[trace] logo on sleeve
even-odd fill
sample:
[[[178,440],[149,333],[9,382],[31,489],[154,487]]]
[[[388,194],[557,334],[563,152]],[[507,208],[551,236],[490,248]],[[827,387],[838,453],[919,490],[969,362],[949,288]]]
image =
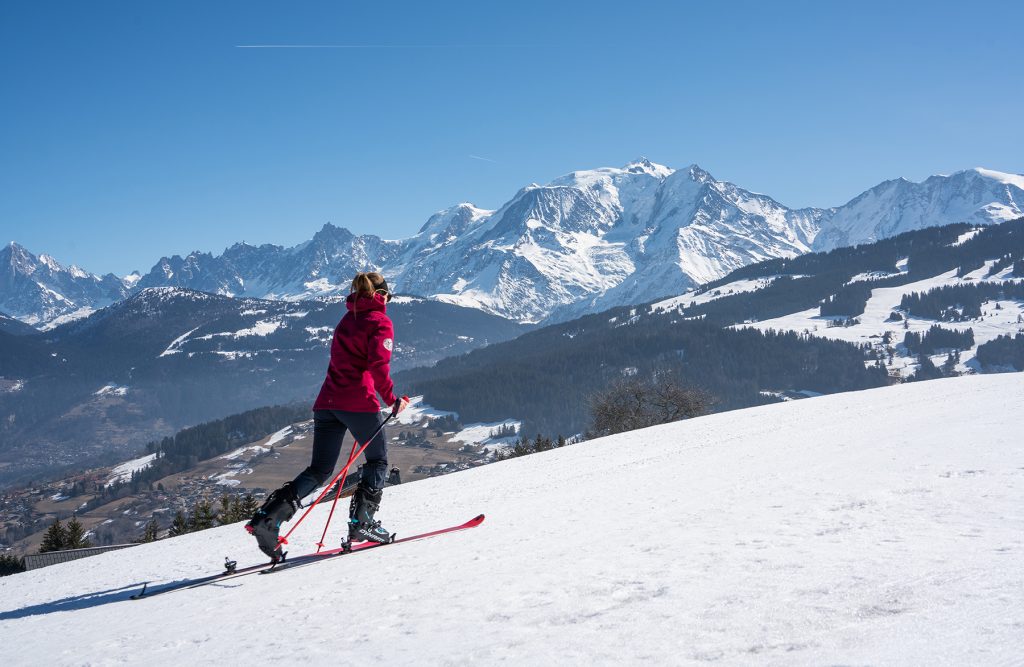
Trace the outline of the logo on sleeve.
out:
[[[383,340],[383,347],[390,352],[392,351],[393,347],[393,341],[391,338],[387,338]]]

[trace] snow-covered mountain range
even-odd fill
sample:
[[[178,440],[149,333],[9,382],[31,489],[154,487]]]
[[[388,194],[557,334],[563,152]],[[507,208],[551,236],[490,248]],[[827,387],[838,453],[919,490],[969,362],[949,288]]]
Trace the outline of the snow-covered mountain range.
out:
[[[902,179],[883,182],[840,207],[791,209],[771,198],[716,179],[695,164],[677,171],[642,158],[621,167],[572,172],[543,186],[532,183],[493,212],[464,202],[433,215],[413,238],[390,241],[327,224],[309,241],[294,247],[236,244],[217,256],[201,252],[162,258],[145,276],[93,276],[75,267],[66,270],[44,255],[37,257],[13,243],[0,252],[0,310],[38,326],[77,312],[84,313],[145,287],[178,286],[226,295],[292,300],[345,293],[353,272],[370,268],[384,270],[397,290],[475,308],[523,322],[560,319],[677,294],[754,262],[878,240],[910,230],[956,222],[996,223],[1024,215],[1024,176],[976,168],[915,183]]]
[[[65,267],[46,254],[36,256],[13,241],[0,249],[0,311],[29,324],[43,328],[51,328],[65,319],[85,316],[97,309],[111,304],[124,298],[130,293],[131,281],[113,275],[97,276],[74,265]]]

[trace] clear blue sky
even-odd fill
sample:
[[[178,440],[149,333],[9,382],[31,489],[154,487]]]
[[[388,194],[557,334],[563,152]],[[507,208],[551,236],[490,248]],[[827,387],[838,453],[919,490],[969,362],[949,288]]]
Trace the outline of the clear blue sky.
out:
[[[11,240],[95,272],[148,270],[160,256],[198,249],[218,253],[233,242],[297,244],[328,222],[392,239],[413,235],[432,212],[463,200],[495,208],[529,182],[544,182],[574,169],[622,165],[640,154],[677,168],[696,162],[719,177],[795,206],[838,205],[887,177],[919,178],[976,166],[1024,172],[1023,3],[761,2],[346,2],[60,2],[7,0],[0,8],[0,242]],[[239,45],[341,45],[397,48],[243,48]]]

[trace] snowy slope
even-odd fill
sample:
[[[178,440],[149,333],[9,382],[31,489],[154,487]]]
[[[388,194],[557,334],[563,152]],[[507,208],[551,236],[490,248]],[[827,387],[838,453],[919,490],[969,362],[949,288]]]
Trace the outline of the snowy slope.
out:
[[[254,548],[238,524],[0,580],[0,631],[9,663],[176,665],[196,661],[226,664],[361,664],[370,659],[395,664],[525,663],[630,664],[649,659],[662,664],[1013,664],[1024,651],[1024,516],[1023,375],[1007,374],[918,383],[725,413],[595,441],[388,490],[381,516],[395,531],[410,533],[468,519],[483,510],[486,524],[469,532],[358,554],[318,565],[135,602],[123,599],[144,582],[191,578],[215,569],[225,554],[255,560]],[[293,536],[292,548],[300,552],[315,543],[328,508],[322,508]]]
[[[929,278],[899,286],[873,289],[863,314],[857,316],[858,324],[849,327],[827,326],[834,320],[843,320],[843,317],[821,316],[819,307],[780,317],[740,326],[763,330],[806,332],[811,335],[858,344],[872,345],[883,353],[888,346],[881,341],[886,333],[890,334],[895,352],[891,362],[885,361],[890,373],[906,377],[918,369],[917,355],[909,352],[899,343],[908,332],[923,334],[934,326],[960,331],[971,329],[974,335],[974,346],[962,351],[960,363],[955,368],[960,373],[981,371],[981,367],[976,359],[977,347],[1002,336],[1024,333],[1024,302],[1007,299],[986,302],[981,317],[962,322],[950,322],[911,316],[904,313],[905,321],[889,321],[891,313],[898,310],[903,296],[917,292],[924,293],[936,288],[968,284],[1018,282],[1008,268],[994,275],[988,275],[993,262],[989,261],[982,268],[958,278],[955,270]],[[948,354],[948,350],[930,357],[935,364],[941,366]],[[720,291],[725,292],[732,286],[724,286]],[[736,281],[743,284],[754,281]]]

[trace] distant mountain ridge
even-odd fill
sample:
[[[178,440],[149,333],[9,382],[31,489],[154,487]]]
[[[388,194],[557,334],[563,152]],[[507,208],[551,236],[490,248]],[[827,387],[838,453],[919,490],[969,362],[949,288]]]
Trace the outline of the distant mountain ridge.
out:
[[[99,276],[87,272],[75,265],[65,267],[46,254],[35,255],[13,241],[0,249],[0,311],[30,325],[41,326],[78,311],[83,315],[125,298],[130,292],[130,282],[111,274]]]
[[[385,271],[396,290],[482,310],[521,322],[554,321],[679,293],[752,263],[874,241],[921,228],[960,222],[991,225],[1024,215],[1024,176],[977,168],[929,178],[919,184],[903,179],[885,181],[837,208],[792,208],[714,177],[695,164],[677,171],[641,158],[622,167],[572,172],[543,186],[531,183],[494,212],[463,203],[433,214],[414,237],[388,241],[327,224],[311,239],[295,247],[235,244],[218,256],[201,252],[162,258],[145,276],[92,276],[74,266],[67,270],[45,255],[35,256],[14,242],[0,251],[0,310],[36,327],[104,306],[146,287],[179,286],[223,295],[292,300],[344,294],[354,272],[371,268]]]

